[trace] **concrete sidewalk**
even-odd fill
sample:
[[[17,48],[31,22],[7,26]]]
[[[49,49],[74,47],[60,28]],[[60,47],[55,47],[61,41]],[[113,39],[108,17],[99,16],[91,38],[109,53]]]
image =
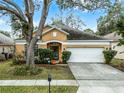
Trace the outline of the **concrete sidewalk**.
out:
[[[46,80],[0,80],[0,86],[48,86],[49,82]],[[75,81],[77,80],[52,80],[51,83],[52,86],[78,86],[77,82]]]
[[[124,80],[80,80],[78,81],[80,86],[78,89],[77,93],[124,93]]]

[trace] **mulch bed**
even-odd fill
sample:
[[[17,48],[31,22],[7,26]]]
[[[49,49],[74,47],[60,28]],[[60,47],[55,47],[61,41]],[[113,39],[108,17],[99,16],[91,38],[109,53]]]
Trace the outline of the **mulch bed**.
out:
[[[63,66],[67,66],[67,64],[57,64],[53,65],[45,64],[36,64],[36,66],[45,67],[49,67],[50,65],[50,67]]]

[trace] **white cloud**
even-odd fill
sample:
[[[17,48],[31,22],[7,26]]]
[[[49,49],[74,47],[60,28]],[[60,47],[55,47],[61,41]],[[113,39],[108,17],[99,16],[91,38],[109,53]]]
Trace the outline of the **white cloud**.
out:
[[[0,25],[0,30],[11,32],[11,26],[5,25]]]
[[[34,26],[38,26],[39,22],[38,21],[34,21]]]
[[[5,24],[5,21],[1,19],[0,20],[0,25]]]

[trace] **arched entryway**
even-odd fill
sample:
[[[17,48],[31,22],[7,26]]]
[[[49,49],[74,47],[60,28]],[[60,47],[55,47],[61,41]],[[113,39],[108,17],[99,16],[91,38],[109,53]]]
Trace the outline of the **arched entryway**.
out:
[[[61,62],[62,57],[61,59],[62,55],[62,44],[58,42],[51,42],[47,43],[47,48],[51,49],[52,51],[53,49],[53,55],[55,60],[59,60]]]

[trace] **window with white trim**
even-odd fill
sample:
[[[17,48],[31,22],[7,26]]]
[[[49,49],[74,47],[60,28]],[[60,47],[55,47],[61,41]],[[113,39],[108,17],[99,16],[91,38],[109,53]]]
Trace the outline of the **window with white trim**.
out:
[[[52,35],[54,37],[58,36],[57,35],[57,32],[53,32]]]

